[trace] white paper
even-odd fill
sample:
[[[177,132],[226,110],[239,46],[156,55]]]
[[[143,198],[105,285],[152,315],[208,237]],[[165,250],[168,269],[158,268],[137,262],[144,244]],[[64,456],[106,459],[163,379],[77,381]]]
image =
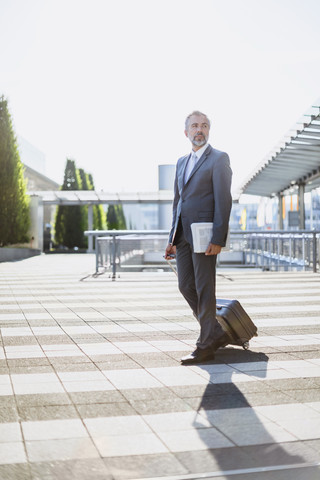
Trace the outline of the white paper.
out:
[[[213,224],[212,222],[200,222],[198,223],[192,223],[191,228],[193,240],[194,253],[203,253],[207,250],[209,243],[211,243]],[[226,251],[230,249],[230,236],[228,231],[226,246],[222,248],[222,251]]]

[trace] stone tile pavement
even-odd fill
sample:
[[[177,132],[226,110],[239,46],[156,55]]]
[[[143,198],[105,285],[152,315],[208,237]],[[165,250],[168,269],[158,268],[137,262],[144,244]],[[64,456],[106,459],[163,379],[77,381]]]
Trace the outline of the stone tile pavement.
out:
[[[84,480],[160,479],[313,480],[320,478],[320,275],[308,272],[284,273],[263,272],[256,270],[218,270],[218,297],[239,299],[258,326],[259,336],[251,341],[249,352],[237,347],[220,348],[214,361],[203,365],[186,367],[180,365],[179,357],[192,350],[199,328],[178,291],[176,278],[172,272],[124,273],[113,283],[107,274],[96,277],[90,275],[94,270],[94,255],[45,255],[18,262],[0,264],[0,480],[49,480],[53,479]]]

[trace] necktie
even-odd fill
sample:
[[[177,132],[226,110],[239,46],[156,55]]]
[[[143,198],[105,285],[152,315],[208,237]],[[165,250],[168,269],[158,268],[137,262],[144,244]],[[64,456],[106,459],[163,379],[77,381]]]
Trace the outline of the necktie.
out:
[[[185,183],[187,182],[196,163],[198,159],[198,158],[195,152],[192,152],[191,158],[190,156],[186,169],[185,174]]]

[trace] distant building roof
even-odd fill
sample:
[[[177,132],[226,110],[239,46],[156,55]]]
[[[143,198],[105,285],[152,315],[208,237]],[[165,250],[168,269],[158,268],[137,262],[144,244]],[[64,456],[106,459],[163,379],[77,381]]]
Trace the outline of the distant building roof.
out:
[[[44,175],[45,175],[45,154],[21,136],[18,136],[18,142],[20,157],[23,164]]]
[[[241,193],[262,196],[274,196],[275,194],[282,193],[296,185],[303,183],[305,186],[305,192],[309,191],[320,186],[320,98],[309,110],[284,139],[267,158],[263,160],[251,174],[241,187]]]
[[[57,182],[47,177],[41,173],[26,165],[24,165],[25,168],[24,175],[27,180],[27,189],[29,194],[34,191],[43,190],[41,191],[48,190],[57,189],[61,186]]]
[[[27,181],[27,188],[29,191],[48,190],[55,190],[59,188],[59,184],[45,175],[45,165],[46,161],[44,153],[22,137],[18,135],[18,144],[21,162],[24,164],[24,176]]]

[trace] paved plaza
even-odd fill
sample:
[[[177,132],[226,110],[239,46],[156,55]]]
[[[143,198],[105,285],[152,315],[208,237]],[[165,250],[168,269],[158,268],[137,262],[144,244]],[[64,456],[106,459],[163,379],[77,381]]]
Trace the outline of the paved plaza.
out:
[[[288,272],[276,273],[245,269],[218,269],[218,297],[239,299],[258,327],[259,335],[251,341],[249,352],[237,347],[220,348],[214,361],[198,366],[180,366],[180,357],[192,350],[199,328],[177,288],[177,280],[173,272],[125,272],[113,283],[107,274],[94,277],[95,257],[90,254],[44,255],[17,262],[0,264],[0,480],[86,480],[159,479],[300,480],[319,480],[320,473],[320,275],[309,272]]]

